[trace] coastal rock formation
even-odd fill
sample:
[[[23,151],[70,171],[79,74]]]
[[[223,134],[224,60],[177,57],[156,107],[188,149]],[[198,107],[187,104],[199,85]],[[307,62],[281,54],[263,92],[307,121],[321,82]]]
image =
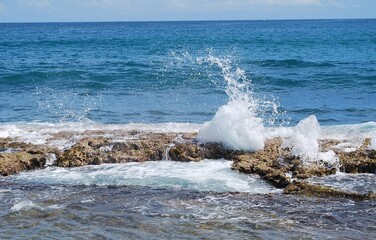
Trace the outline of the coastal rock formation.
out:
[[[0,139],[0,175],[5,176],[15,174],[21,171],[31,170],[41,168],[45,166],[53,155],[59,151],[57,149],[46,146],[40,146],[17,141],[9,138]]]
[[[191,140],[192,141],[187,141],[183,143],[177,143],[172,146],[169,151],[169,158],[173,161],[180,161],[184,162],[195,161],[200,161],[204,159],[230,159],[234,156],[241,153],[240,151],[234,151],[224,148],[222,144],[218,143],[204,143],[200,144],[196,142]]]
[[[336,168],[317,162],[307,164],[298,156],[294,156],[290,149],[282,147],[284,139],[276,138],[267,140],[263,149],[255,152],[235,151],[227,149],[219,143],[203,143],[197,142],[195,133],[155,133],[134,131],[118,133],[113,133],[120,138],[108,137],[104,133],[92,131],[83,133],[79,136],[75,136],[71,133],[65,132],[51,136],[52,141],[62,138],[76,139],[72,145],[64,149],[58,149],[47,144],[41,145],[36,145],[8,138],[0,139],[0,175],[7,176],[22,171],[43,168],[50,165],[65,167],[75,167],[89,165],[96,165],[104,163],[117,163],[167,160],[187,162],[192,161],[200,161],[204,159],[227,159],[233,161],[232,169],[247,174],[256,174],[278,188],[284,188],[285,194],[298,194],[331,197],[343,197],[355,199],[373,199],[374,195],[362,195],[350,193],[335,189],[308,183],[302,180],[314,176],[320,177],[336,173]],[[350,151],[337,148],[343,142],[336,140],[324,140],[320,142],[320,148],[324,151],[333,150],[338,158],[341,171],[351,173],[376,173],[376,151],[367,149],[368,144],[366,139],[360,148]]]
[[[350,193],[345,191],[330,187],[316,184],[314,184],[307,182],[297,181],[293,181],[285,188],[284,189],[284,193],[287,194],[296,194],[310,196],[321,197],[325,197],[346,198],[356,200],[375,200],[376,198],[376,194],[374,193],[361,194],[357,193]]]
[[[282,143],[282,139],[277,138],[267,141],[263,150],[258,151],[251,153],[245,153],[240,155],[236,155],[232,158],[234,162],[232,166],[232,170],[237,170],[244,173],[251,174],[258,174],[262,178],[270,182],[275,186],[279,188],[283,188],[287,186],[290,182],[290,178],[286,174],[288,170],[284,164],[281,164],[280,159],[281,151],[280,147]]]
[[[241,155],[236,155],[232,158],[233,162],[232,169],[245,173],[257,174],[262,178],[270,182],[275,186],[279,188],[283,188],[290,184],[291,178],[304,179],[314,176],[323,176],[336,173],[336,168],[329,168],[315,164],[306,164],[298,157],[292,155],[289,149],[283,149],[282,147],[283,139],[279,138],[275,138],[267,141],[263,150],[250,153],[246,153]]]
[[[41,168],[46,164],[46,156],[43,154],[35,154],[24,151],[19,151],[21,152],[5,153],[1,153],[0,156],[0,175],[6,176],[10,175],[15,174],[21,171],[30,170]]]
[[[172,134],[146,134],[136,139],[132,139],[122,142],[114,142],[111,138],[97,137],[91,137],[82,139],[75,144],[70,148],[58,155],[57,162],[57,166],[64,167],[74,167],[88,165],[96,165],[104,163],[115,163],[136,162],[153,161],[162,160],[167,145],[172,142],[176,135]]]
[[[342,172],[351,173],[376,173],[376,151],[374,150],[364,150],[360,149],[353,152],[340,152],[336,154],[339,156],[340,162],[340,169]]]

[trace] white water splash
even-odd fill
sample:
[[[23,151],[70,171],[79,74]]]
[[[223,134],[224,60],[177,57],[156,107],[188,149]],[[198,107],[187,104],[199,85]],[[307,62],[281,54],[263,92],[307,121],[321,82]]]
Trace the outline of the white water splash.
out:
[[[37,206],[31,201],[29,200],[20,200],[11,207],[11,211],[14,212],[15,212],[25,209],[27,210]]]
[[[371,141],[370,144],[368,148],[370,150],[376,150],[376,136],[372,138],[371,137]]]
[[[211,121],[205,123],[198,133],[198,140],[205,142],[219,142],[228,148],[238,150],[256,151],[264,148],[265,134],[263,120],[259,115],[259,110],[260,104],[257,98],[254,97],[251,88],[251,82],[247,77],[244,71],[238,68],[234,69],[229,59],[225,58],[220,58],[210,55],[205,58],[198,58],[197,61],[200,64],[216,65],[221,69],[222,75],[227,84],[226,93],[229,98],[229,102],[225,105],[220,107]],[[277,112],[276,107],[272,110]]]
[[[317,119],[313,114],[307,118],[300,121],[298,125],[294,127],[291,135],[285,138],[284,143],[282,147],[286,147],[291,148],[292,154],[301,158],[305,164],[315,163],[322,163],[334,167],[339,168],[339,160],[334,151],[331,150],[327,152],[321,152],[318,141],[320,134],[321,130],[320,125]]]

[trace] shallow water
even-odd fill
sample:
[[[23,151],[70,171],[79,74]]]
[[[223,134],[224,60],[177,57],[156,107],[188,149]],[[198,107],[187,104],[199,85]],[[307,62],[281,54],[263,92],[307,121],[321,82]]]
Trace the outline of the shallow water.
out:
[[[324,177],[318,177],[310,178],[309,181],[315,183],[333,187],[344,190],[344,191],[361,193],[364,194],[371,192],[372,193],[376,193],[376,178],[375,174],[355,174],[337,173],[337,174]]]
[[[21,238],[38,239],[42,238],[73,239],[112,239],[125,238],[129,239],[148,238],[180,238],[194,239],[198,238],[243,239],[299,239],[303,238],[308,239],[370,239],[374,236],[376,221],[376,201],[363,201],[357,202],[341,199],[319,199],[310,197],[292,196],[280,194],[264,194],[200,192],[188,190],[165,188],[115,186],[73,186],[2,183],[0,193],[1,204],[0,209],[0,235],[1,239]]]
[[[99,166],[89,166],[73,168],[66,168],[50,167],[42,170],[38,170],[30,172],[24,172],[17,175],[5,178],[6,181],[22,184],[30,184],[53,185],[58,184],[71,186],[84,185],[88,186],[92,185],[105,186],[144,186],[192,190],[200,191],[231,192],[268,193],[279,191],[257,177],[239,173],[230,169],[231,161],[221,160],[206,160],[201,162],[190,162],[186,163],[170,161],[164,161],[137,163],[113,164],[103,164]]]
[[[259,178],[230,171],[231,162],[223,160],[206,160],[202,162],[180,163],[167,161],[142,163],[111,164],[66,169],[53,167],[6,177],[0,177],[0,238],[5,239],[21,238],[38,239],[42,238],[71,239],[99,239],[180,238],[261,239],[334,239],[371,239],[376,229],[376,201],[355,201],[344,199],[321,198],[285,195]],[[352,175],[343,174],[318,180],[313,179],[309,180],[335,186],[339,184],[347,190],[363,192],[361,186],[373,191],[376,184],[374,175],[370,174],[361,175],[355,180]],[[364,181],[370,184],[364,185]]]

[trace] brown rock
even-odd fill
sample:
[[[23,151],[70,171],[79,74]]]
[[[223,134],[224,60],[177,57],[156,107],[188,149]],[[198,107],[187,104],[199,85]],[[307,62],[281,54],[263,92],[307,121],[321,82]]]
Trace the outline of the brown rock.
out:
[[[344,152],[338,152],[337,155],[339,156],[340,162],[340,170],[347,173],[376,173],[376,151],[374,150],[365,150],[361,149],[353,152],[346,153]]]
[[[292,170],[292,176],[295,178],[302,179],[306,179],[310,177],[316,176],[321,177],[332,174],[334,174],[336,173],[336,169],[334,168],[327,168],[313,164],[309,165],[309,166],[300,164],[302,165],[295,166],[297,165],[295,165],[293,166],[291,170]]]
[[[63,167],[72,167],[88,165],[94,165],[104,163],[113,163],[136,162],[162,160],[164,151],[169,143],[172,142],[174,135],[170,134],[153,134],[149,133],[141,136],[139,139],[130,139],[124,142],[114,142],[110,139],[101,137],[94,138],[92,137],[83,139],[78,142],[69,149],[60,154],[58,157],[57,165]]]
[[[171,160],[176,161],[186,162],[195,161],[200,161],[205,158],[205,154],[204,154],[203,150],[200,149],[198,145],[191,143],[180,143],[173,146],[171,147],[169,152],[169,156]]]
[[[21,171],[38,169],[39,168],[43,168],[46,162],[45,154],[32,154],[25,151],[18,151],[20,152],[5,153],[1,153],[0,156],[0,175],[5,176],[15,174]]]
[[[256,152],[243,154],[241,155],[236,155],[232,158],[234,162],[231,169],[237,170],[241,172],[246,173],[258,174],[261,178],[266,180],[275,186],[279,188],[283,188],[287,186],[290,182],[290,178],[286,175],[287,171],[286,166],[280,163],[279,158],[281,154],[280,151],[280,147],[282,143],[281,139],[276,138],[271,140],[267,141],[264,149]]]
[[[309,196],[322,197],[348,198],[351,199],[355,200],[359,200],[376,199],[376,194],[374,193],[362,194],[355,193],[351,193],[341,190],[326,186],[304,182],[298,181],[294,181],[288,185],[284,190],[285,195],[286,194],[296,194]]]

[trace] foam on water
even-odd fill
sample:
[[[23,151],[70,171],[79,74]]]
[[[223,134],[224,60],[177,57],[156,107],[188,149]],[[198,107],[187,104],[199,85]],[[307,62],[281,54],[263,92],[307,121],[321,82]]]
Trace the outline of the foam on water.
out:
[[[32,201],[28,200],[19,200],[11,207],[11,211],[14,212],[21,211],[19,210],[26,209],[30,209],[34,207],[36,207],[36,206]]]
[[[369,149],[374,150],[376,150],[376,137],[375,137],[371,139],[371,143],[369,147]]]
[[[324,185],[344,190],[344,191],[360,193],[364,194],[371,192],[376,193],[376,179],[374,174],[349,174],[345,173],[337,172],[337,174],[323,177],[313,177],[307,180],[307,181]]]
[[[165,133],[172,132],[197,132],[201,125],[200,124],[186,123],[177,123],[169,122],[171,123],[149,124],[134,123],[124,124],[102,124],[89,121],[90,122],[77,122],[55,123],[22,123],[0,124],[0,138],[11,138],[28,143],[37,144],[46,144],[55,146],[62,149],[71,146],[80,137],[84,137],[87,131],[102,131],[106,136],[111,137],[114,131],[120,133],[122,132],[133,131]],[[77,134],[72,139],[68,138],[63,138],[59,140],[51,140],[52,134],[61,133],[63,132],[72,132]]]
[[[267,183],[260,179],[252,176],[239,173],[230,169],[231,162],[223,160],[206,160],[201,162],[194,162],[186,163],[167,161],[137,163],[115,164],[105,164],[98,166],[89,166],[69,169],[65,168],[52,167],[31,172],[24,172],[18,175],[7,177],[7,180],[25,183],[73,185],[99,185],[104,186],[108,185],[125,186],[143,186],[164,187],[202,191],[207,191],[224,192],[231,191],[255,193],[268,193],[278,191]]]
[[[334,151],[331,150],[327,152],[321,152],[318,141],[321,131],[320,125],[317,119],[313,114],[307,118],[300,121],[297,126],[293,127],[292,131],[290,131],[289,135],[285,135],[283,147],[291,148],[292,154],[301,158],[305,164],[322,162],[329,165],[334,167],[339,168],[339,160]]]

